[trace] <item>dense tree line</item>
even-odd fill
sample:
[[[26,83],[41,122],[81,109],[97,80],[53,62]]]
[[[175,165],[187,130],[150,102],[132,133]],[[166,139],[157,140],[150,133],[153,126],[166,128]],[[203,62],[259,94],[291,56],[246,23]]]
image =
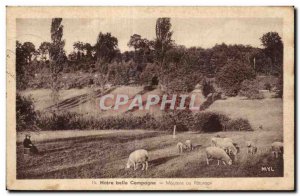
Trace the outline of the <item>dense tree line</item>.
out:
[[[168,90],[178,92],[183,91],[187,92],[192,90],[196,84],[202,81],[204,77],[212,78],[215,77],[218,84],[229,95],[236,95],[243,80],[248,79],[253,79],[257,74],[282,76],[283,62],[283,43],[277,32],[269,32],[265,34],[260,38],[263,48],[257,48],[246,45],[235,45],[217,44],[213,47],[208,49],[204,49],[200,47],[192,47],[188,48],[177,44],[172,38],[172,26],[170,18],[158,18],[155,26],[156,38],[151,40],[142,37],[141,35],[135,34],[129,37],[128,46],[134,50],[122,52],[118,49],[118,39],[110,33],[99,32],[96,44],[79,42],[73,44],[73,51],[67,55],[63,49],[65,43],[62,39],[63,33],[63,28],[60,24],[62,19],[56,19],[56,26],[52,23],[51,33],[52,43],[44,42],[37,48],[32,43],[28,42],[23,43],[17,42],[16,53],[17,89],[23,89],[30,86],[29,81],[34,78],[33,74],[47,72],[51,73],[53,80],[58,80],[58,73],[71,73],[79,71],[89,73],[96,73],[101,76],[102,83],[125,84],[131,83],[142,84],[151,84],[154,78]],[[96,84],[97,81],[90,82]]]

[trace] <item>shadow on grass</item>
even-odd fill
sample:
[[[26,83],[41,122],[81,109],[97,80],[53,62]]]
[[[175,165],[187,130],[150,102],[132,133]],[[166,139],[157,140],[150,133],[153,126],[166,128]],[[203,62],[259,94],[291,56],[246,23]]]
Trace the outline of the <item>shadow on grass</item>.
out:
[[[172,159],[179,157],[179,155],[174,155],[172,156],[167,157],[163,157],[153,160],[149,161],[149,165],[153,166],[157,166],[161,164],[165,163]]]
[[[203,146],[200,144],[196,144],[193,146],[193,150],[196,150],[201,148]]]

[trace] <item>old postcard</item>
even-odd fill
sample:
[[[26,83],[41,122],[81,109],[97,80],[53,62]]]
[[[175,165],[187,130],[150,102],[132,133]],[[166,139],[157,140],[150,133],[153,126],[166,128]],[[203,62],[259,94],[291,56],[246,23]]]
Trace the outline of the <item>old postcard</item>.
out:
[[[209,190],[294,190],[295,167],[294,142],[294,7],[7,7],[7,190],[141,190],[145,191],[166,190],[198,191]]]

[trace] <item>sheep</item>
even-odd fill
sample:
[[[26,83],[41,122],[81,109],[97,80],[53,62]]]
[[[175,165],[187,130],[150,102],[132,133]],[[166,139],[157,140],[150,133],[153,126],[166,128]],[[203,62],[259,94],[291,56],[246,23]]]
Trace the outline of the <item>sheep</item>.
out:
[[[281,142],[274,142],[271,144],[272,152],[273,156],[277,158],[278,158],[279,154],[283,154],[283,143]]]
[[[254,142],[250,141],[246,141],[246,144],[248,151],[247,150],[248,154],[255,154],[257,151],[257,147]]]
[[[212,143],[212,146],[216,147],[220,147],[221,148],[229,155],[234,155],[234,161],[236,161],[236,156],[239,151],[239,147],[237,147],[237,144],[232,142],[234,141],[230,138],[217,138],[215,137],[211,139]]]
[[[190,152],[191,151],[193,150],[193,146],[191,140],[187,140],[186,139],[185,144],[187,146],[187,150],[188,148]]]
[[[183,153],[183,151],[187,149],[187,146],[181,142],[178,142],[177,145],[177,147],[179,154],[182,153]]]
[[[214,159],[218,160],[218,165],[220,164],[220,160],[222,161],[225,166],[227,162],[228,165],[232,165],[232,161],[228,154],[221,148],[217,147],[207,147],[205,151],[206,155],[206,159],[207,165],[209,165],[209,161],[210,159]]]
[[[142,170],[146,169],[147,171],[148,167],[148,154],[147,150],[141,149],[140,149],[131,153],[129,156],[126,167],[128,169],[133,165],[134,170],[136,170],[138,168],[138,164],[142,164]]]
[[[233,155],[234,157],[234,161],[236,161],[236,156],[238,152],[237,148],[234,146],[232,142],[226,141],[222,141],[224,142],[219,142],[217,145],[217,147],[219,147],[223,149],[228,155]]]

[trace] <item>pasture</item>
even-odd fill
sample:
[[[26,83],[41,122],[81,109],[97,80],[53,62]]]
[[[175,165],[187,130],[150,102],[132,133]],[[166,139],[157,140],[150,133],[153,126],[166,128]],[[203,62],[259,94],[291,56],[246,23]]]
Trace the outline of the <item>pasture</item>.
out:
[[[237,132],[239,131],[210,133],[186,132],[177,134],[175,140],[170,133],[147,130],[96,130],[42,131],[38,134],[32,134],[32,139],[40,151],[40,155],[34,156],[24,156],[22,142],[25,133],[18,132],[17,149],[17,178],[21,179],[28,178],[37,179],[50,178],[54,179],[87,178],[145,178],[152,177],[156,178],[181,177],[248,177],[271,176],[276,177],[283,176],[283,159],[273,159],[270,152],[270,146],[273,141],[283,141],[282,114],[282,99],[246,100],[240,97],[236,97],[214,102],[208,109],[208,111],[220,112],[228,115],[232,118],[247,118],[254,130],[253,132]],[[232,166],[224,165],[218,166],[215,160],[211,165],[206,165],[205,153],[205,148],[210,146],[211,138],[217,134],[223,137],[230,137],[239,145],[241,150],[238,156],[238,160]],[[133,151],[142,148],[148,150],[149,154],[149,166],[148,171],[133,171],[133,169],[125,169],[126,164],[129,154]],[[194,151],[181,154],[178,153],[176,145],[179,141],[183,142],[190,138],[196,147]],[[258,153],[254,155],[247,155],[246,140],[250,140],[256,143],[258,148]],[[36,101],[37,107],[42,108],[42,97],[38,98],[46,92],[38,92],[32,95]],[[268,172],[262,171],[262,167],[272,167],[273,171]],[[79,96],[87,92],[84,89],[73,96]],[[130,92],[131,87],[128,87],[125,91]],[[123,89],[115,89],[116,93]],[[130,93],[135,94],[142,89]],[[258,127],[263,124],[263,128]]]
[[[233,176],[238,177],[279,176],[283,176],[282,163],[282,159],[274,159],[269,152],[269,146],[274,141],[282,139],[282,135],[278,132],[265,131],[257,132],[223,132],[211,134],[201,134],[190,132],[178,134],[174,140],[171,135],[157,132],[137,130],[127,131],[106,131],[103,135],[99,129],[98,134],[84,135],[79,134],[72,136],[74,131],[69,131],[69,137],[62,137],[40,140],[36,143],[42,154],[35,156],[23,156],[22,145],[18,142],[17,149],[17,178],[49,179],[96,178],[141,178],[153,177],[157,178],[174,177],[229,177]],[[210,138],[217,134],[230,137],[240,145],[241,151],[238,155],[238,161],[231,166],[225,165],[218,166],[215,160],[207,167],[204,152],[205,147],[210,146]],[[149,150],[149,167],[147,171],[133,171],[133,169],[125,169],[128,156],[133,150],[143,148]],[[179,155],[177,151],[176,145],[178,141],[184,141],[190,138],[196,147],[193,151]],[[254,155],[248,155],[246,152],[245,140],[250,140],[257,141],[258,153]],[[274,172],[269,172],[261,171],[263,166],[273,167]]]

